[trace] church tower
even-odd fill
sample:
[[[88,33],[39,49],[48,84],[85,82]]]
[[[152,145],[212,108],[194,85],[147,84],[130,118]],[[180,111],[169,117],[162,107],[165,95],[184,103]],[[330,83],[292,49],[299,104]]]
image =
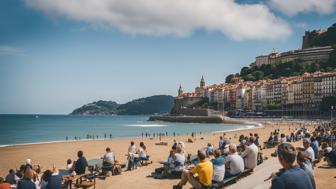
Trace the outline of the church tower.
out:
[[[203,75],[202,76],[200,83],[200,88],[203,89],[205,88],[205,83]]]
[[[178,96],[182,96],[184,92],[183,91],[182,86],[180,84],[178,92]]]

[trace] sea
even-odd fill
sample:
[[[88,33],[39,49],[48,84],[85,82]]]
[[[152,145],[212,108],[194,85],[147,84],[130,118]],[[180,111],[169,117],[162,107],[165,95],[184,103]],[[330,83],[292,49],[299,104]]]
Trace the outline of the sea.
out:
[[[100,140],[120,138],[124,138],[145,137],[146,133],[151,135],[161,133],[167,134],[171,137],[175,132],[175,135],[189,135],[193,132],[197,134],[202,133],[208,133],[246,129],[256,127],[252,125],[216,124],[204,123],[183,123],[151,121],[147,121],[149,117],[144,115],[128,116],[88,116],[66,115],[0,115],[0,147],[15,145],[20,145],[42,143],[59,142],[69,140],[87,140],[87,136],[94,136],[95,140]]]

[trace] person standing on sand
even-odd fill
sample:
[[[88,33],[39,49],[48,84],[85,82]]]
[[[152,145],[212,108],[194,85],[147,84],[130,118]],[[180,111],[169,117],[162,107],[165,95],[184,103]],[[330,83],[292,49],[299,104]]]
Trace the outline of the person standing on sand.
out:
[[[291,144],[287,143],[283,143],[278,146],[277,151],[278,155],[278,159],[280,163],[283,168],[277,173],[275,175],[272,180],[272,182],[271,189],[314,189],[312,182],[307,173],[297,165],[294,165],[296,157],[296,150]]]

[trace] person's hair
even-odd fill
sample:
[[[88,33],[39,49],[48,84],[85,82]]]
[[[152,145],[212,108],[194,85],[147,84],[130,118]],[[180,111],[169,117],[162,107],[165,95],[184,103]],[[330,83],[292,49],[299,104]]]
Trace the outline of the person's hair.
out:
[[[12,169],[10,169],[9,172],[11,174],[16,172]]]
[[[229,151],[233,153],[235,153],[237,150],[237,148],[235,144],[230,144],[229,147]]]
[[[26,166],[26,169],[25,169],[23,177],[26,179],[31,180],[33,179],[34,175],[33,171],[30,166]]]
[[[249,139],[249,143],[252,144],[255,142],[255,137],[251,136]]]
[[[220,136],[220,139],[223,139],[223,136]]]
[[[197,155],[200,161],[201,159],[201,161],[204,160],[206,157],[206,155],[203,151],[199,150],[198,149]]]
[[[297,161],[301,162],[305,162],[307,159],[307,157],[305,153],[301,151],[300,150],[297,154]]]
[[[110,152],[111,150],[108,146],[106,149],[106,152]]]
[[[214,155],[215,157],[219,157],[221,154],[220,150],[219,149],[215,149],[217,150],[214,150]]]
[[[285,162],[290,163],[292,164],[295,160],[296,156],[296,151],[295,147],[288,143],[283,143],[279,145],[277,149],[278,155],[281,159],[282,158]]]
[[[22,164],[19,169],[19,171],[23,173],[25,169],[26,165]]]
[[[134,145],[134,141],[132,141],[129,143],[133,146]]]
[[[211,143],[209,143],[206,145],[210,147],[211,145]]]
[[[81,150],[77,152],[77,156],[79,157],[83,157],[83,150],[82,152]]]
[[[52,175],[52,171],[48,169],[49,170],[44,171],[43,175],[42,175],[41,179],[47,182],[48,182],[50,178]]]
[[[285,134],[283,133],[279,136],[281,136],[281,138],[285,137]]]
[[[72,162],[71,158],[70,160],[69,158],[67,161],[67,164],[71,164]]]
[[[140,142],[140,145],[141,147],[144,146],[144,142]]]
[[[310,138],[311,136],[311,134],[309,133],[305,133],[304,137],[306,138]]]
[[[176,146],[176,151],[177,153],[181,153],[182,151],[182,150],[181,146],[177,145],[179,146]]]
[[[328,146],[327,142],[322,142],[321,144],[321,148],[324,149],[328,147]]]

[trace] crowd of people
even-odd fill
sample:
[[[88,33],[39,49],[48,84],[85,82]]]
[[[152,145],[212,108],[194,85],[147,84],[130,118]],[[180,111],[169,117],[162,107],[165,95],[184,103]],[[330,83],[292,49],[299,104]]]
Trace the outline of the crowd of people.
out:
[[[260,143],[259,137],[257,133],[251,133],[247,136],[243,135],[239,136],[238,144],[234,144],[225,134],[219,137],[218,146],[209,143],[202,149],[198,150],[196,158],[186,152],[185,144],[181,141],[174,141],[167,159],[161,168],[156,168],[154,178],[172,178],[181,180],[172,188],[177,189],[181,188],[188,182],[196,189],[205,189],[223,182],[227,179],[233,178],[238,176],[245,172],[252,172],[262,160],[259,153],[263,148]],[[336,128],[334,123],[324,123],[310,131],[303,127],[299,129],[289,129],[289,134],[280,133],[278,129],[271,133],[269,138],[265,143],[272,143],[276,148],[274,155],[277,157],[279,162],[282,167],[278,172],[274,173],[266,180],[271,179],[271,189],[297,188],[316,189],[314,172],[317,163],[324,159],[327,163],[324,167],[336,167]],[[11,169],[5,178],[0,177],[0,189],[10,189],[14,186],[18,189],[60,189],[65,185],[62,175],[55,166],[42,172],[40,165],[34,165],[31,159],[27,159],[17,170]],[[150,163],[146,145],[141,141],[138,148],[132,140],[127,152],[127,170],[131,170],[136,169],[143,165]],[[68,175],[73,176],[87,174],[89,165],[84,155],[83,151],[79,150],[75,161],[67,159],[65,169]],[[115,155],[111,149],[107,147],[102,158],[102,173],[105,174],[110,171],[113,173],[122,173],[120,163],[116,160]],[[294,147],[291,143],[302,139],[302,147]]]
[[[85,175],[94,169],[98,169],[97,165],[93,165],[92,164],[90,168],[88,162],[86,159],[83,151],[79,150],[77,153],[77,158],[74,162],[70,159],[67,159],[64,171],[67,172],[62,172],[54,166],[45,170],[43,173],[40,165],[34,165],[31,159],[27,159],[24,164],[22,164],[18,170],[10,169],[8,175],[4,178],[0,176],[0,189],[14,189],[12,188],[21,189],[56,189],[67,188],[67,184],[63,178],[63,176],[68,176]],[[149,156],[147,153],[145,144],[142,141],[138,149],[133,142],[131,142],[131,145],[128,150],[128,169],[131,170],[136,167],[143,165],[143,161],[149,162]],[[105,174],[110,171],[114,174],[120,174],[122,171],[122,165],[115,159],[115,155],[109,147],[107,147],[103,156],[101,157],[102,161],[101,170],[101,174]]]

